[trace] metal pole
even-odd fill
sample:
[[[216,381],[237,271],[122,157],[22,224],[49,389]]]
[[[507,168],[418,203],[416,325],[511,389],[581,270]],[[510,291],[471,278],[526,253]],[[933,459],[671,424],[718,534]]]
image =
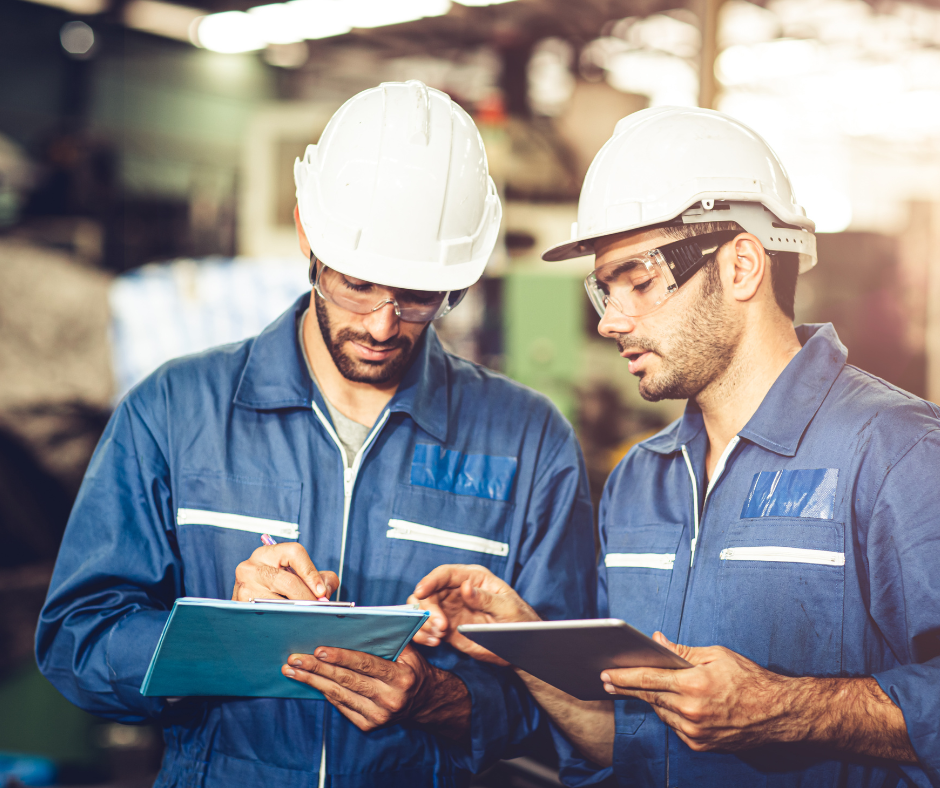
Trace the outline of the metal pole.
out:
[[[940,241],[940,203],[928,204],[922,218],[925,243],[923,247],[926,254],[927,282],[926,315],[926,393],[929,400],[935,403],[940,402],[940,250],[937,245]]]
[[[698,0],[701,36],[699,107],[714,109],[717,95],[717,86],[715,76],[715,64],[718,53],[718,22],[720,10],[726,0]]]

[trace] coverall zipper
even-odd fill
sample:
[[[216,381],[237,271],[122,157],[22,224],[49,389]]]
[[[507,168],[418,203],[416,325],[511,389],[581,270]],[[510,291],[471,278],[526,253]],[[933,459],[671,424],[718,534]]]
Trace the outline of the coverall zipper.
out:
[[[349,467],[346,451],[329,420],[325,418],[315,402],[311,401],[312,409],[338,448],[343,462],[343,475],[344,497],[340,556],[338,575],[338,585],[335,598],[339,601],[342,585],[349,516],[353,491],[363,457],[388,419],[391,411],[386,409],[368,436]],[[318,788],[326,788],[326,749],[327,745],[326,728],[326,709],[324,709],[323,742],[318,779]]]
[[[698,500],[698,490],[697,481],[686,444],[681,446],[681,450],[689,475],[692,487],[693,505],[693,518],[694,530],[691,541],[689,573],[684,590],[677,631],[677,637],[681,627],[687,595],[692,580],[691,575],[700,528],[700,518]],[[736,435],[729,441],[716,466],[715,472],[708,485],[702,507],[701,519],[704,518],[709,496],[723,473],[729,457],[741,439]],[[670,788],[669,736],[667,727],[665,756],[666,764],[666,788]]]

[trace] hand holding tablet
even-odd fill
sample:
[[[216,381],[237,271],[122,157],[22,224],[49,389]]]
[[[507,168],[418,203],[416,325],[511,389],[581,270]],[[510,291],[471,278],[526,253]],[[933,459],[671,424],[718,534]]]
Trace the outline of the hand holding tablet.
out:
[[[581,700],[610,699],[599,676],[603,670],[614,668],[649,667],[672,669],[690,667],[690,663],[623,621],[614,619],[545,622],[509,585],[482,566],[462,565],[445,565],[437,568],[419,582],[409,601],[430,612],[429,621],[415,637],[415,642],[433,646],[445,641],[462,652],[481,660],[498,664],[511,664]],[[579,649],[573,654],[569,646],[576,641]]]

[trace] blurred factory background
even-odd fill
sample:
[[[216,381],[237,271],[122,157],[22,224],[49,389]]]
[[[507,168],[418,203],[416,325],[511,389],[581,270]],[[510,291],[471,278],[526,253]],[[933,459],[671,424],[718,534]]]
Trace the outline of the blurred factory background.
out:
[[[733,114],[765,136],[789,168],[799,199],[819,228],[820,265],[799,281],[797,322],[833,322],[850,350],[849,361],[932,401],[940,401],[940,1],[768,0],[301,0],[254,6],[250,0],[202,0],[200,7],[149,0],[0,0],[0,545],[0,786],[14,770],[24,784],[148,785],[158,765],[161,745],[156,731],[104,723],[72,708],[39,675],[32,660],[32,634],[72,499],[113,403],[137,380],[171,357],[254,334],[306,288],[306,262],[295,248],[292,163],[346,98],[384,80],[420,79],[451,94],[478,121],[505,207],[503,239],[484,279],[438,328],[450,348],[548,394],[577,426],[596,498],[611,467],[636,442],[678,416],[682,403],[645,404],[613,345],[602,341],[580,283],[591,261],[543,264],[540,250],[568,235],[585,169],[620,117],[645,107],[667,104],[708,106]],[[522,761],[504,764],[479,779],[479,786],[557,785],[547,744]]]

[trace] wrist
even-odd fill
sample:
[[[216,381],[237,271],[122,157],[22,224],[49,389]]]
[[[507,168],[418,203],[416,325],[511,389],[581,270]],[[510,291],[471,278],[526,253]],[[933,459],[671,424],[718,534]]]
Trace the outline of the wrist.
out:
[[[827,743],[832,741],[833,706],[837,701],[838,683],[833,680],[807,677],[788,678],[786,713],[788,720],[786,741],[793,742]]]
[[[469,692],[461,679],[454,674],[440,669],[424,661],[425,672],[421,680],[421,685],[414,698],[411,717],[414,723],[420,726],[433,726],[433,732],[453,739],[460,739],[469,732],[472,705]]]

